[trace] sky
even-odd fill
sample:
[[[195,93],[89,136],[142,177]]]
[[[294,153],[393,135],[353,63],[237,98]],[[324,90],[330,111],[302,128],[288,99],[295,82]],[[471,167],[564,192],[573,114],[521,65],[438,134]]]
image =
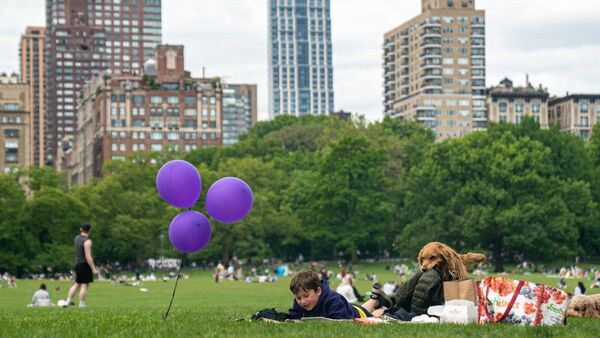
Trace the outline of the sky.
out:
[[[532,84],[547,87],[551,95],[563,96],[567,93],[600,93],[600,7],[597,0],[476,0],[476,8],[486,10],[486,30],[487,86],[495,85],[507,75],[517,85],[524,85],[527,73]],[[258,99],[259,119],[268,119],[267,0],[163,0],[163,43],[184,44],[186,69],[199,78],[205,66],[207,76],[221,76],[228,83],[252,83],[258,85]],[[383,34],[420,14],[420,0],[331,0],[331,11],[334,75],[335,110],[344,110],[363,115],[371,122],[383,118],[383,83],[382,54]],[[18,71],[18,45],[20,36],[28,25],[44,25],[44,0],[0,0],[2,4],[0,15],[0,73]]]

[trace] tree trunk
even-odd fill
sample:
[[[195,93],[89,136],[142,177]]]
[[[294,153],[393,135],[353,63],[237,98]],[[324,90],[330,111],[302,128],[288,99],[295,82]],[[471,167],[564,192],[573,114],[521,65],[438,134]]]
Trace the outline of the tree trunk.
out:
[[[356,252],[357,251],[353,251],[351,259],[351,264],[354,264],[352,265],[356,264],[357,260],[358,262],[358,258]]]

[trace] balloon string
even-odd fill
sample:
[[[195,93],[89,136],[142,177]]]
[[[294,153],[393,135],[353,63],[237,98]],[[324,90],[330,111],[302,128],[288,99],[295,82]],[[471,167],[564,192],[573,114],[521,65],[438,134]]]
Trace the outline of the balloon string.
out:
[[[177,287],[181,269],[182,265],[182,261],[180,258],[180,262],[177,274],[176,282],[174,288],[170,302],[167,310],[164,316],[163,315],[163,320],[167,320],[173,302]]]

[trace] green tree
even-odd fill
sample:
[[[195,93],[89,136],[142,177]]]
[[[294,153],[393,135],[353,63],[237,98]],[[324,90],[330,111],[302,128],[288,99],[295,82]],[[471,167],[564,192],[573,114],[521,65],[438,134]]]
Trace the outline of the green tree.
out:
[[[585,194],[586,185],[573,185],[571,181],[558,178],[552,175],[556,170],[552,162],[551,150],[538,141],[532,141],[528,137],[518,138],[510,132],[496,133],[475,133],[458,140],[436,145],[431,156],[412,172],[409,179],[403,214],[407,224],[396,244],[403,251],[417,252],[418,248],[430,240],[442,240],[459,249],[470,248],[479,248],[490,252],[497,271],[503,271],[504,262],[518,257],[546,261],[546,260],[572,258],[578,253],[578,229],[573,217],[582,213],[574,209],[566,195],[574,189],[580,194]]]

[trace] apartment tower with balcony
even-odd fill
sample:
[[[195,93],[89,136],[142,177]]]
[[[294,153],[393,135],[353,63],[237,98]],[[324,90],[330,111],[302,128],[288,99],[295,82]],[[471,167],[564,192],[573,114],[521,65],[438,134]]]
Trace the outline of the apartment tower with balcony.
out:
[[[486,129],[485,44],[485,11],[475,9],[475,0],[422,0],[422,10],[420,15],[386,33],[384,37],[383,57],[384,79],[384,115],[396,118],[416,121],[435,130],[438,140],[462,136],[476,130]]]

